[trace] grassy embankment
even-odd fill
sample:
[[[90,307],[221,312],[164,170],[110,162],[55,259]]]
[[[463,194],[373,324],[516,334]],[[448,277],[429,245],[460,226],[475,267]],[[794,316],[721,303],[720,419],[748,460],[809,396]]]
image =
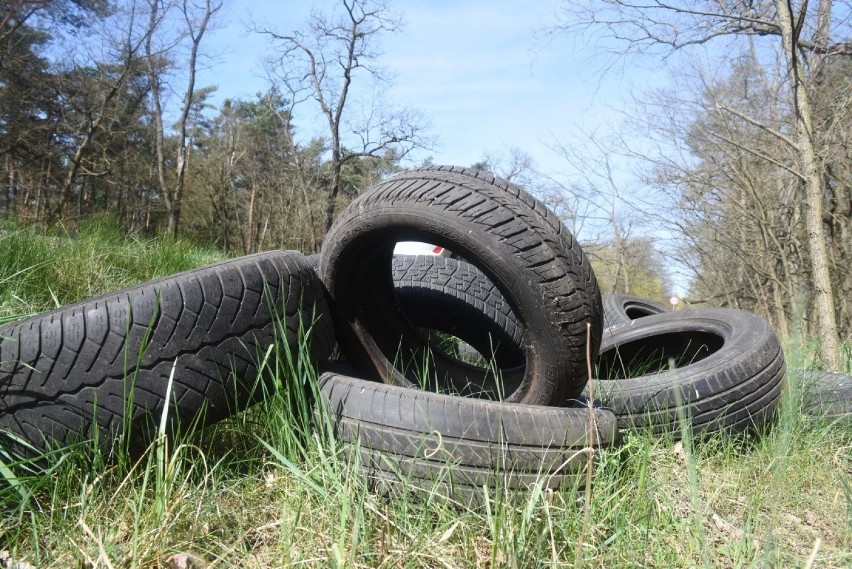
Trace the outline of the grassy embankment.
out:
[[[620,447],[599,452],[590,494],[573,487],[555,494],[490,492],[490,507],[477,510],[459,508],[424,491],[388,499],[370,491],[333,441],[321,433],[309,436],[305,401],[286,388],[316,381],[312,370],[291,367],[284,353],[267,370],[280,377],[281,390],[247,412],[184,440],[155,446],[138,461],[109,466],[72,449],[51,458],[49,474],[28,475],[26,465],[13,465],[0,476],[0,549],[37,567],[164,567],[170,555],[186,551],[216,567],[279,567],[293,564],[372,567],[551,566],[618,567],[773,566],[849,567],[852,563],[852,428],[801,413],[802,391],[793,376],[775,427],[750,437],[721,435],[677,446],[670,439],[629,432]],[[217,260],[217,254],[178,243],[129,241],[104,226],[90,226],[73,240],[49,238],[35,232],[6,232],[0,239],[0,318],[7,321],[85,297]],[[788,369],[813,365],[815,347],[799,343],[787,347]]]

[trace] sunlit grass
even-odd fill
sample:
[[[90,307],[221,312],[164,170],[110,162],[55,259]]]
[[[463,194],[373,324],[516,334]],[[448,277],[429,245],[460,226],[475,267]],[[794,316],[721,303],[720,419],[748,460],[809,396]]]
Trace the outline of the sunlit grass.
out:
[[[199,248],[180,240],[140,240],[126,236],[111,222],[97,219],[87,223],[71,236],[60,228],[46,232],[36,228],[1,227],[0,238],[0,323],[54,308],[65,304],[141,282],[221,260],[224,256],[213,250]]]
[[[96,469],[71,450],[50,477],[23,481],[38,488],[26,504],[6,499],[1,535],[2,547],[40,567],[99,565],[155,567],[171,554],[184,551],[224,566],[276,567],[294,564],[345,566],[508,566],[519,567],[572,565],[577,557],[587,567],[747,566],[802,566],[816,547],[820,567],[845,567],[850,563],[850,491],[848,485],[850,433],[834,426],[806,419],[789,403],[788,415],[770,432],[750,437],[715,436],[694,445],[632,432],[620,448],[600,451],[582,552],[576,550],[582,528],[583,491],[572,487],[554,494],[529,491],[481,490],[488,506],[468,510],[426,491],[387,495],[375,491],[336,444],[321,432],[305,437],[287,417],[293,402],[285,394],[272,394],[266,402],[200,436],[170,446],[167,456],[152,450],[132,466]]]
[[[58,449],[39,464],[0,456],[0,550],[37,567],[163,567],[170,555],[186,551],[215,567],[280,567],[294,565],[348,567],[580,567],[803,567],[847,567],[852,565],[852,434],[848,426],[803,414],[801,388],[792,376],[776,424],[750,436],[716,433],[696,441],[628,432],[618,448],[598,450],[585,522],[587,492],[572,486],[555,493],[484,488],[480,507],[462,507],[428,490],[387,494],[361,475],[357,453],[346,456],[325,414],[315,412],[317,372],[281,342],[256,357],[263,363],[265,396],[258,405],[200,432],[186,432],[171,439],[160,437],[141,455],[110,462],[83,448]],[[0,297],[14,306],[40,310],[53,305],[52,296],[36,289],[52,282],[59,302],[69,302],[156,275],[142,271],[145,262],[120,258],[143,255],[160,245],[97,238],[93,241],[78,240],[87,253],[73,249],[77,239],[50,251],[51,264],[67,267],[58,273],[9,262],[0,253]],[[165,253],[157,271],[172,272],[214,260],[209,251],[179,252]],[[812,348],[787,347],[789,369],[811,365]],[[32,267],[49,250],[28,256]],[[58,286],[65,278],[77,283]]]

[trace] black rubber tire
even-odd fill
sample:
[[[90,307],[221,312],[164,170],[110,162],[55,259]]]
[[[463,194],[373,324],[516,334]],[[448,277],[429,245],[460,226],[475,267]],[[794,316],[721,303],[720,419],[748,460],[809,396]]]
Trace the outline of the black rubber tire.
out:
[[[382,182],[352,202],[331,227],[322,248],[321,275],[329,293],[342,352],[361,371],[388,383],[409,386],[425,376],[430,389],[454,389],[459,393],[526,403],[563,405],[581,392],[586,381],[587,323],[591,328],[589,352],[596,356],[602,329],[601,299],[595,278],[585,254],[562,223],[541,203],[519,187],[479,171],[441,167],[409,171]],[[476,266],[501,292],[524,329],[526,366],[521,374],[503,374],[501,387],[491,374],[436,353],[429,373],[417,373],[428,359],[428,343],[406,316],[394,294],[391,264],[396,241],[422,241],[445,247]]]
[[[300,252],[278,251],[257,254],[170,276],[76,303],[0,328],[0,430],[21,438],[40,451],[54,445],[95,439],[100,449],[110,453],[120,431],[128,435],[126,443],[131,452],[147,446],[164,410],[167,384],[173,364],[177,360],[168,415],[171,428],[213,423],[256,401],[263,392],[257,381],[256,361],[274,341],[273,305],[286,329],[286,341],[297,358],[299,326],[312,327],[311,355],[317,363],[325,360],[333,346],[334,334],[321,283]],[[22,444],[16,450],[32,455]]]
[[[678,406],[682,405],[683,415],[696,433],[727,429],[738,431],[762,424],[775,413],[785,382],[785,361],[779,340],[767,322],[755,314],[739,310],[718,308],[672,312],[650,316],[606,329],[598,361],[598,377],[592,385],[593,394],[613,409],[623,430],[632,427],[679,434]],[[687,364],[670,369],[669,358],[687,358]],[[630,379],[615,379],[624,375]]]
[[[404,311],[415,326],[449,334],[466,342],[487,360],[492,358],[498,367],[508,369],[525,365],[523,330],[505,299],[494,284],[473,265],[467,262],[438,256],[421,256],[397,255],[393,257],[392,268],[395,292]]]
[[[616,293],[608,296],[603,301],[604,326],[607,327],[628,322],[651,315],[664,313],[668,312],[667,307],[660,303],[634,295],[623,293]]]
[[[804,402],[803,409],[806,413],[831,419],[852,419],[852,376],[839,373],[834,373],[818,370],[797,370],[798,381],[804,392]]]
[[[320,389],[337,431],[350,457],[359,452],[362,471],[371,479],[398,489],[417,488],[438,492],[448,498],[469,504],[478,502],[484,486],[506,489],[525,489],[540,479],[547,490],[582,485],[589,454],[585,450],[590,442],[597,448],[615,445],[618,436],[614,414],[607,409],[595,408],[593,412],[595,429],[589,437],[590,412],[587,407],[562,408],[517,404],[451,396],[371,382],[334,372],[324,372],[320,378]]]
[[[511,369],[525,365],[523,330],[506,301],[495,285],[473,265],[464,261],[433,255],[394,255],[392,262],[394,289],[400,304],[414,326],[445,333],[456,337],[468,344],[487,361],[492,359],[501,368]],[[320,254],[307,255],[308,263],[317,271],[320,265]]]

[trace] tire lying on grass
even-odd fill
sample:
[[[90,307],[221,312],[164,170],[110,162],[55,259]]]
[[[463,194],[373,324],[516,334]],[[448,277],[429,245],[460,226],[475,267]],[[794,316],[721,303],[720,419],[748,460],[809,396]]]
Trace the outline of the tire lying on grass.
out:
[[[722,429],[741,430],[763,423],[772,416],[779,402],[785,379],[785,363],[779,340],[766,321],[755,314],[733,309],[706,309],[674,312],[649,316],[605,330],[598,362],[596,378],[591,385],[594,396],[612,408],[622,429],[634,427],[679,434],[679,412],[691,425],[694,432],[709,432]]]
[[[423,256],[395,255],[392,264],[394,290],[405,313],[415,326],[454,336],[467,343],[486,360],[493,360],[499,368],[512,368],[525,365],[523,330],[505,299],[494,284],[472,264],[463,261],[437,256]]]
[[[803,409],[810,415],[815,415],[831,419],[847,418],[852,420],[852,376],[838,373],[834,373],[818,370],[797,370],[797,377],[805,393]]]
[[[493,358],[499,368],[513,368],[525,365],[523,330],[505,299],[493,283],[473,265],[464,261],[440,256],[426,255],[395,255],[392,260],[392,274],[395,293],[403,310],[415,327],[453,336],[468,344],[482,359],[489,361]],[[315,270],[319,269],[321,255],[316,254],[306,257]]]
[[[654,301],[630,294],[622,293],[614,293],[603,299],[604,326],[608,327],[627,322],[648,316],[664,313],[668,311],[664,305]]]
[[[274,340],[277,317],[294,357],[298,357],[300,327],[312,327],[311,356],[317,363],[325,360],[333,346],[334,336],[320,281],[299,252],[279,251],[257,254],[170,276],[76,303],[0,328],[0,430],[9,433],[7,448],[30,455],[53,446],[95,439],[99,448],[109,453],[119,433],[126,432],[128,448],[136,451],[147,446],[165,408],[171,430],[212,423],[238,411],[261,397],[264,388],[257,381],[257,363]],[[167,385],[174,366],[173,383],[166,407]]]
[[[444,389],[463,394],[523,403],[563,405],[581,392],[586,380],[587,323],[591,329],[589,350],[594,358],[600,341],[602,315],[600,295],[589,262],[571,234],[545,206],[517,186],[481,172],[445,167],[409,171],[381,183],[355,200],[337,219],[322,245],[321,276],[329,291],[341,350],[359,370],[388,383],[408,386],[416,383],[433,390]],[[498,288],[524,329],[526,367],[521,371],[496,377],[493,370],[467,365],[429,348],[429,343],[407,317],[393,291],[391,267],[394,247],[397,241],[423,241],[447,248],[477,267]]]
[[[517,404],[451,396],[366,381],[334,371],[327,371],[320,376],[320,391],[350,458],[358,452],[362,470],[370,479],[392,490],[415,488],[437,492],[446,497],[468,504],[480,502],[482,488],[525,489],[539,481],[546,490],[581,485],[589,455],[585,449],[590,442],[596,447],[608,447],[616,442],[617,433],[614,415],[608,409],[596,408],[593,413],[595,428],[590,432],[590,410],[586,407],[562,408]]]

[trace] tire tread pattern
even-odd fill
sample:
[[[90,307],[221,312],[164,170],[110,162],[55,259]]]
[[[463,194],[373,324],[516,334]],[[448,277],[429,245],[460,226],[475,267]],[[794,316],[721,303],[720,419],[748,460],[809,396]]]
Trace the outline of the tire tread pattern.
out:
[[[363,471],[373,477],[405,483],[412,480],[447,482],[471,490],[482,487],[504,484],[511,488],[524,488],[543,477],[548,488],[576,484],[587,466],[590,416],[587,407],[561,408],[496,402],[456,397],[367,381],[338,373],[324,372],[320,378],[320,387],[326,407],[334,418],[338,433],[350,452],[360,452]],[[593,441],[596,447],[610,447],[617,439],[615,416],[607,409],[595,408]]]
[[[400,255],[394,257],[392,267],[395,291],[404,310],[416,326],[437,330],[459,337],[487,358],[494,357],[499,367],[514,367],[524,364],[523,346],[524,342],[523,329],[499,289],[480,271],[473,265],[459,260],[436,256],[418,256]]]
[[[511,254],[518,270],[513,283],[503,282],[504,286],[537,291],[546,310],[537,320],[552,327],[546,335],[550,347],[535,345],[532,338],[527,338],[527,369],[531,370],[530,357],[542,357],[542,350],[555,362],[555,372],[549,370],[546,376],[525,379],[509,400],[538,404],[565,404],[568,398],[578,395],[586,381],[586,323],[591,323],[591,352],[594,358],[600,343],[602,327],[602,310],[599,290],[589,262],[579,245],[559,220],[540,202],[518,186],[476,170],[453,167],[430,167],[405,172],[379,184],[358,198],[342,213],[328,234],[322,251],[322,276],[335,304],[345,312],[350,309],[345,301],[338,302],[339,289],[352,286],[345,275],[337,274],[340,260],[355,253],[346,249],[347,244],[373,229],[370,221],[386,213],[425,210],[482,235],[491,245]],[[354,353],[356,342],[351,339],[340,342],[358,367],[376,366],[374,358]],[[338,323],[352,322],[359,317],[346,313],[338,316]],[[398,347],[383,346],[383,350],[391,352]],[[437,225],[432,230],[437,234],[441,231]]]
[[[203,416],[202,423],[214,422],[248,405],[258,397],[256,357],[274,342],[273,319],[268,305],[273,303],[286,327],[286,340],[295,349],[300,326],[312,326],[312,358],[322,362],[333,348],[334,336],[320,282],[301,254],[289,251],[274,251],[247,256],[151,281],[70,305],[0,328],[0,428],[23,437],[37,448],[45,448],[48,440],[61,445],[95,436],[106,450],[126,420],[132,423],[133,446],[144,445],[153,426],[163,412],[166,384],[175,361],[172,422],[184,424]],[[124,416],[130,404],[130,417]]]
[[[710,432],[723,429],[742,430],[759,425],[771,418],[777,408],[785,383],[786,366],[782,349],[777,336],[766,321],[755,314],[733,309],[702,309],[652,315],[606,329],[601,351],[603,358],[629,343],[652,342],[655,336],[709,331],[722,337],[724,342],[719,350],[698,361],[677,368],[620,380],[596,379],[593,385],[595,397],[600,397],[613,408],[622,429],[633,427],[677,434],[679,427],[679,406],[694,432]]]

